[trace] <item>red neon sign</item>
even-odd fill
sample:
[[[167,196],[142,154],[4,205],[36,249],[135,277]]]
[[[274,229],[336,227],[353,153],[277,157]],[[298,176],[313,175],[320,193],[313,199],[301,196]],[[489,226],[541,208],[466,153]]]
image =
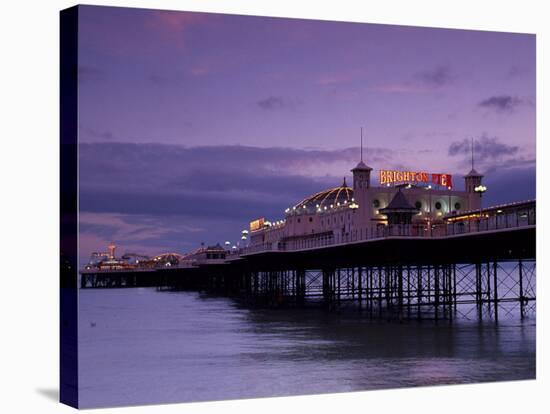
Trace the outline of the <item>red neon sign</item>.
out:
[[[450,189],[453,187],[451,174],[434,173],[405,171],[387,170],[380,170],[380,185],[386,185],[398,183],[430,183]]]

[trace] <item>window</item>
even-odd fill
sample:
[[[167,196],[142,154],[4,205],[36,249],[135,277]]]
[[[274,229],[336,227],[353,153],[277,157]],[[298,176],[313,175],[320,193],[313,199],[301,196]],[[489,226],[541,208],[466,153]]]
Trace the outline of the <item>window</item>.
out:
[[[301,221],[300,217],[299,219],[298,217],[297,222],[300,223]]]
[[[455,210],[460,210],[461,208],[461,204],[458,202],[457,201],[454,205]]]
[[[376,198],[373,202],[373,207],[375,208],[379,208],[380,206],[380,201],[377,199]]]
[[[442,204],[440,202],[436,202],[435,204],[435,208],[438,210],[440,210],[442,208]]]
[[[309,217],[309,222],[312,222],[312,217]]]
[[[422,205],[421,201],[416,201],[415,205],[416,209],[420,210],[422,206]]]

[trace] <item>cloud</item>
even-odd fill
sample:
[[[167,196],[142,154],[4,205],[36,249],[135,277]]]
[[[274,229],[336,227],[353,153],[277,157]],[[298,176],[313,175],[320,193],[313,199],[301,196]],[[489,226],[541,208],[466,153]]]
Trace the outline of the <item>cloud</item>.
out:
[[[279,110],[290,107],[294,106],[291,101],[279,96],[270,96],[266,98],[258,101],[257,100],[257,104],[261,109],[269,111],[274,110]]]
[[[476,170],[489,174],[499,173],[512,170],[530,168],[534,168],[536,164],[536,159],[534,154],[530,154],[528,150],[519,146],[502,143],[497,137],[490,137],[485,134],[474,141],[474,148],[475,166]],[[461,156],[460,164],[462,168],[470,165],[471,161],[471,141],[466,139],[461,141],[456,141],[451,144],[448,149],[448,155],[455,157]]]
[[[519,146],[503,144],[497,137],[490,137],[484,134],[479,138],[474,141],[474,149],[475,159],[481,161],[489,159],[500,159],[506,156],[512,156],[517,154],[520,150]],[[464,139],[465,140],[452,142],[449,147],[448,154],[451,156],[463,155],[470,156],[471,152],[471,141]]]
[[[525,103],[525,101],[516,96],[504,95],[500,95],[498,96],[492,96],[479,102],[478,105],[480,107],[490,109],[502,113],[512,113],[516,108]]]
[[[149,254],[161,251],[173,250],[183,252],[191,250],[203,241],[210,244],[227,240],[237,241],[241,230],[247,227],[249,221],[259,217],[278,219],[283,217],[285,208],[291,206],[308,194],[341,184],[342,176],[327,175],[325,167],[338,163],[345,163],[347,172],[354,164],[358,149],[323,151],[313,149],[267,148],[237,146],[197,147],[190,148],[174,145],[102,143],[83,143],[79,144],[80,190],[79,200],[82,248],[81,260],[86,260],[92,251],[103,249],[105,244],[112,241],[122,246],[123,250],[132,250]],[[389,156],[387,150],[372,151],[372,156]]]
[[[450,67],[445,65],[441,65],[432,69],[418,72],[412,75],[411,79],[405,81],[384,83],[374,86],[374,90],[387,93],[421,93],[432,92],[444,87],[453,82],[455,78],[452,74]]]
[[[453,81],[454,77],[451,72],[450,66],[445,65],[440,65],[433,69],[416,73],[414,77],[422,83],[436,87],[440,87],[448,84]]]
[[[264,148],[240,146],[186,147],[171,145],[145,144],[102,143],[80,143],[80,203],[82,211],[129,214],[176,215],[187,215],[211,219],[220,215],[237,220],[247,220],[255,215],[280,216],[286,207],[292,205],[308,194],[341,184],[343,174],[352,175],[349,171],[357,162],[358,148],[327,151],[314,149]],[[369,162],[389,163],[393,161],[393,152],[385,149],[369,149],[368,156]]]

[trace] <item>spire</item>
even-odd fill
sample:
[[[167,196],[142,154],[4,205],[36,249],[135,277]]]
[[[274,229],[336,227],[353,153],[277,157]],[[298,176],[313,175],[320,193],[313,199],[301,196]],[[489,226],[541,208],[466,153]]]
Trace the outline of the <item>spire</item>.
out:
[[[472,137],[471,139],[471,157],[472,171],[474,171],[474,141]]]
[[[361,127],[361,137],[360,154],[360,161],[363,162],[363,127]]]
[[[471,167],[472,165],[471,171],[465,176],[468,177],[483,177],[483,175],[477,172],[474,167],[474,140],[475,139],[471,138]]]
[[[360,135],[361,138],[360,143],[360,161],[355,168],[350,171],[367,170],[371,172],[372,168],[366,165],[363,161],[363,127],[360,127],[361,134]]]
[[[344,175],[342,187],[347,187],[346,178]]]

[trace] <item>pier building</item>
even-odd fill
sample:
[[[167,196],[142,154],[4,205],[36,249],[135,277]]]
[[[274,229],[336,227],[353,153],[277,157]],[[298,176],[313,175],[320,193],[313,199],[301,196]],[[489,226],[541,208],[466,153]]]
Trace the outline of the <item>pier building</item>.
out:
[[[327,238],[337,243],[349,240],[360,240],[368,238],[379,233],[388,225],[403,225],[402,230],[408,235],[422,236],[445,224],[448,217],[464,217],[465,212],[479,212],[481,205],[483,175],[479,173],[472,167],[471,171],[464,176],[464,190],[455,190],[452,174],[442,173],[430,173],[422,171],[407,171],[379,170],[376,185],[372,176],[373,169],[361,160],[351,171],[353,175],[353,183],[350,187],[344,178],[341,185],[321,191],[307,197],[285,210],[283,219],[271,221],[264,218],[256,219],[250,223],[250,246],[285,243],[300,243],[306,240]]]

